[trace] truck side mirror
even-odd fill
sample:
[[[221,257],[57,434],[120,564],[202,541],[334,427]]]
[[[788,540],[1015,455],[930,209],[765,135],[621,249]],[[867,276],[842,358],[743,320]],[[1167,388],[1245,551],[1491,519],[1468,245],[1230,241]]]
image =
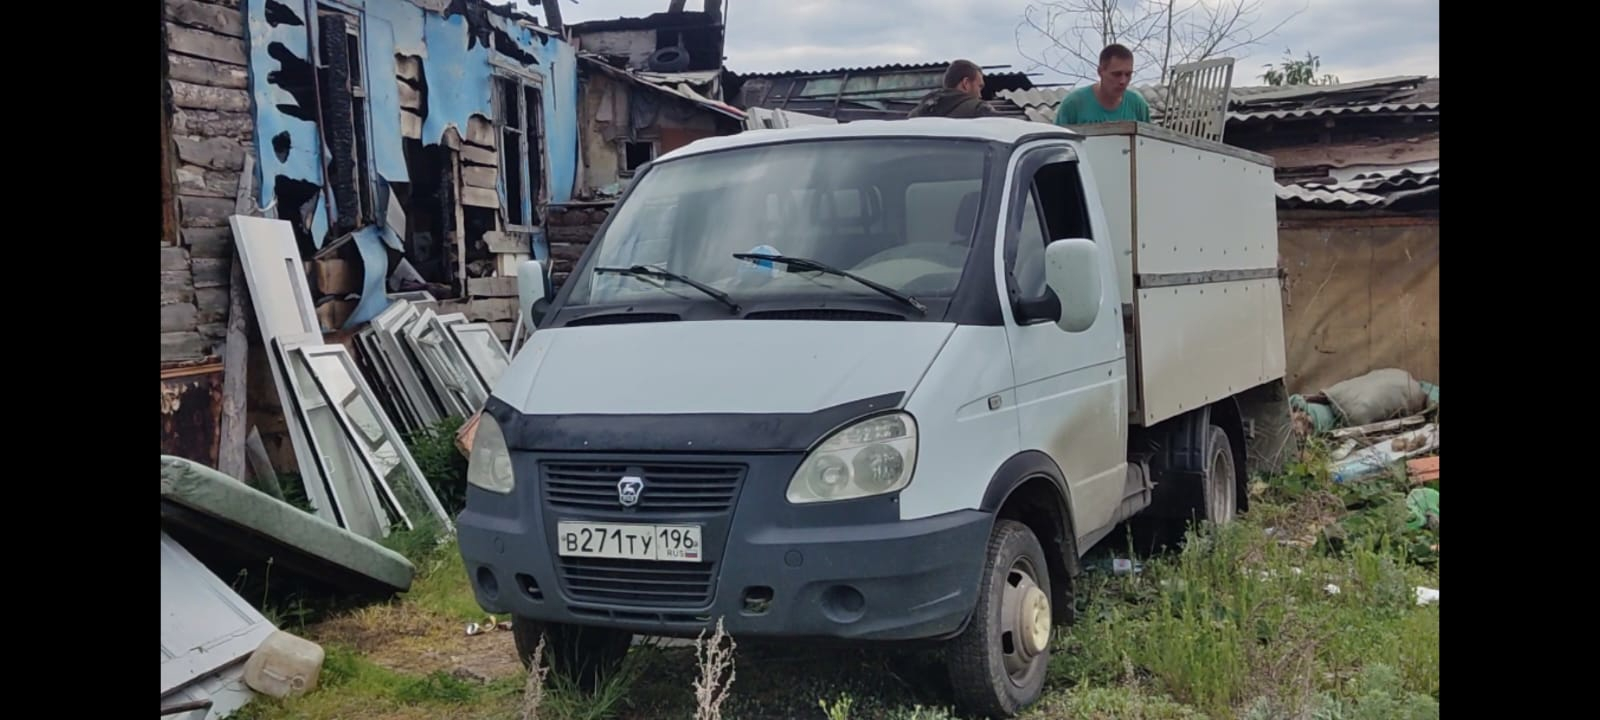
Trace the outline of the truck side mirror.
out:
[[[544,271],[541,262],[537,260],[529,260],[524,262],[518,267],[517,278],[517,285],[520,309],[525,313],[530,326],[536,325],[539,318],[535,317],[535,305],[546,299],[546,291]]]
[[[1074,333],[1085,331],[1093,325],[1099,314],[1102,295],[1098,250],[1091,240],[1079,238],[1055,240],[1047,246],[1045,256],[1046,283],[1059,299],[1060,316],[1056,324],[1064,331]]]

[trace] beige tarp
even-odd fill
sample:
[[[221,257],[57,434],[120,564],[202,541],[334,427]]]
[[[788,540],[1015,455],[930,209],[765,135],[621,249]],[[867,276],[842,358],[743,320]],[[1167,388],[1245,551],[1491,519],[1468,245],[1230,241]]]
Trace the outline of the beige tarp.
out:
[[[1375,369],[1393,367],[1407,370],[1417,379],[1442,385],[1439,375],[1439,231],[1437,219],[1351,218],[1287,222],[1278,235],[1287,276],[1285,298],[1288,384],[1291,392],[1311,393]]]

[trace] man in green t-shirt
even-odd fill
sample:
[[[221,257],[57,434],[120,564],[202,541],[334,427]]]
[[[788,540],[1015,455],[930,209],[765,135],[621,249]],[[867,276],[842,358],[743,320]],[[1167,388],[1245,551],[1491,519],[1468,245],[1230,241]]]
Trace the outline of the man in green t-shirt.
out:
[[[1058,107],[1055,124],[1068,126],[1093,123],[1127,121],[1150,122],[1149,108],[1144,98],[1135,90],[1129,88],[1133,73],[1133,53],[1123,45],[1111,44],[1102,51],[1099,58],[1098,73],[1100,81],[1086,87],[1080,87],[1067,94]]]

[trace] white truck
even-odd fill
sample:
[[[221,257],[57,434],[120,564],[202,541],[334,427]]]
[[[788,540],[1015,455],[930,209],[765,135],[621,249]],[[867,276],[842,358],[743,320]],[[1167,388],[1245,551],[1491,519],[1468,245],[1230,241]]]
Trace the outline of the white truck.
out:
[[[1072,621],[1074,582],[1084,553],[1133,515],[1227,522],[1245,502],[1246,470],[1273,461],[1290,428],[1271,159],[1140,123],[1070,129],[1019,120],[928,118],[758,131],[694,142],[642,168],[557,294],[547,298],[546,269],[530,261],[519,276],[522,308],[538,317],[536,329],[492,392],[471,447],[466,508],[458,520],[460,548],[479,605],[510,616],[523,661],[546,633],[554,668],[587,681],[620,660],[635,635],[692,637],[721,621],[734,637],[942,643],[959,707],[988,716],[1011,716],[1041,695],[1054,629]]]

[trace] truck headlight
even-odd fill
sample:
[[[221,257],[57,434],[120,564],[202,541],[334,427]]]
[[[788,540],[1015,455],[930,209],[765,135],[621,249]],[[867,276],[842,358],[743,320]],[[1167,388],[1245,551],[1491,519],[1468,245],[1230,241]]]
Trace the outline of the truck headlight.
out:
[[[502,431],[496,420],[486,412],[481,414],[474,436],[468,462],[467,483],[495,493],[508,494],[512,491],[515,482],[512,467],[512,459]]]
[[[910,414],[899,412],[863,420],[835,432],[809,454],[791,479],[786,496],[791,503],[828,502],[884,494],[900,490],[908,484],[914,471],[917,448],[916,423]]]

